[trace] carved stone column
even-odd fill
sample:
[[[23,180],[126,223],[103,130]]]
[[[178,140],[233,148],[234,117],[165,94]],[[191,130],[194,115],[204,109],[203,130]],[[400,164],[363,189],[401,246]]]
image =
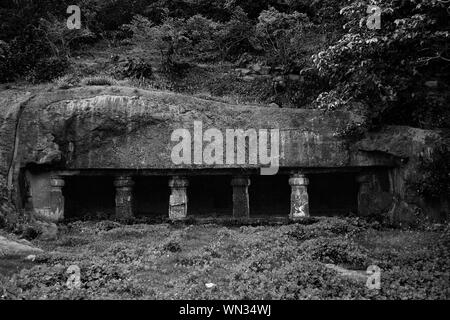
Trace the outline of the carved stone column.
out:
[[[114,185],[116,189],[115,200],[116,209],[115,207],[116,218],[121,219],[128,219],[134,217],[134,207],[133,190],[134,182],[131,176],[120,176],[115,178]]]
[[[52,176],[50,180],[50,184],[51,188],[50,191],[50,214],[49,219],[54,222],[59,222],[63,221],[64,217],[64,207],[65,203],[63,194],[62,190],[65,184],[64,179],[60,176]]]
[[[291,187],[291,199],[290,214],[290,218],[293,219],[304,217],[309,217],[309,199],[308,194],[307,187],[309,183],[309,179],[303,174],[297,173],[293,174],[289,180],[289,183]]]
[[[169,201],[169,218],[172,220],[181,220],[187,217],[188,200],[187,193],[187,188],[190,182],[186,178],[182,177],[174,176],[176,177],[171,178],[169,182],[169,186],[171,189],[171,193]]]
[[[249,202],[249,197],[248,188],[250,185],[250,179],[247,177],[240,176],[236,176],[232,178],[231,184],[233,188],[233,218],[248,218],[250,213]]]

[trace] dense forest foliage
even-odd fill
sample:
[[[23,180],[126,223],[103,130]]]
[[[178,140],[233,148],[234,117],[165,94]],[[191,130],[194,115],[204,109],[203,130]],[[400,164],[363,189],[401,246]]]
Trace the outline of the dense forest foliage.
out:
[[[448,45],[450,3],[437,0],[352,0],[348,1],[326,0],[80,0],[76,3],[81,9],[82,29],[69,30],[66,26],[68,5],[74,4],[72,0],[5,0],[0,5],[0,83],[24,79],[33,82],[46,82],[64,74],[70,64],[73,53],[104,39],[116,42],[129,41],[149,52],[157,52],[163,71],[169,74],[177,74],[182,69],[194,64],[227,62],[238,65],[247,62],[256,61],[284,75],[295,74],[300,76],[280,90],[287,90],[298,107],[333,109],[357,108],[370,120],[368,125],[375,127],[379,124],[399,124],[425,128],[450,128],[449,90],[450,56]],[[145,60],[132,61],[130,76],[150,77]],[[379,28],[369,28],[370,21],[377,13],[380,20]]]

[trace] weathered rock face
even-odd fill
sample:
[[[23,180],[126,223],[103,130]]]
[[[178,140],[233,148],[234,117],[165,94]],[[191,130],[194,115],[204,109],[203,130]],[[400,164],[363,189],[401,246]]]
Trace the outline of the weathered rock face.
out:
[[[127,88],[89,89],[84,88],[63,93],[47,93],[33,98],[22,115],[18,138],[20,142],[18,146],[18,156],[15,160],[23,164],[58,164],[64,168],[77,169],[97,168],[162,169],[211,167],[240,168],[240,164],[216,164],[194,163],[194,122],[201,122],[203,134],[207,129],[218,128],[225,139],[226,129],[256,129],[280,129],[280,167],[330,167],[356,165],[376,165],[372,158],[363,159],[364,156],[349,152],[349,145],[345,140],[336,138],[334,135],[350,123],[361,120],[349,113],[337,112],[325,116],[323,112],[307,110],[284,110],[277,108],[261,108],[249,106],[233,106],[169,93],[133,91]],[[172,132],[178,129],[188,129],[191,134],[192,153],[191,164],[174,164],[171,158],[171,151],[177,143],[170,140]]]
[[[63,186],[55,180],[51,183],[51,171],[104,170],[186,170],[199,169],[222,170],[254,169],[263,168],[267,164],[231,161],[209,164],[201,157],[196,162],[197,148],[194,142],[200,142],[200,149],[209,144],[203,140],[203,134],[209,129],[216,128],[223,136],[223,154],[226,154],[226,130],[263,130],[279,130],[279,148],[268,143],[267,156],[276,147],[280,170],[308,170],[354,168],[370,172],[373,168],[389,171],[390,177],[388,189],[378,187],[384,182],[377,182],[377,173],[368,178],[372,182],[360,188],[367,194],[361,194],[361,213],[372,214],[375,207],[378,212],[388,212],[405,200],[405,182],[417,167],[416,157],[421,153],[427,153],[440,138],[438,133],[404,127],[389,127],[353,143],[338,134],[350,125],[362,122],[361,118],[346,112],[324,112],[316,110],[287,109],[231,105],[170,93],[145,91],[131,88],[115,87],[84,87],[76,89],[21,95],[6,92],[0,95],[1,116],[0,131],[0,173],[5,179],[9,188],[17,191],[13,201],[20,207],[24,207],[31,195],[35,213],[47,216],[49,198],[59,196]],[[171,157],[173,149],[180,142],[171,140],[173,131],[186,128],[191,141],[191,163],[175,163]],[[194,123],[201,123],[200,138],[195,136]]]
[[[352,147],[364,153],[376,155],[382,154],[397,159],[398,164],[389,170],[389,193],[385,193],[380,186],[381,182],[376,175],[365,178],[365,184],[368,189],[365,200],[366,206],[361,210],[374,214],[386,213],[392,221],[402,221],[410,223],[423,218],[425,214],[435,220],[440,220],[448,218],[449,210],[449,197],[431,203],[426,201],[411,188],[410,182],[420,180],[423,174],[420,169],[421,158],[426,159],[432,155],[433,151],[439,144],[446,143],[444,139],[445,132],[425,130],[415,128],[398,126],[385,127],[378,132],[370,133],[363,139],[355,143]]]
[[[0,228],[4,225],[14,225],[18,217],[13,203],[19,200],[14,196],[13,191],[18,179],[20,165],[13,160],[16,154],[16,147],[18,143],[16,134],[18,131],[20,116],[26,103],[31,96],[31,93],[4,92],[0,94]]]

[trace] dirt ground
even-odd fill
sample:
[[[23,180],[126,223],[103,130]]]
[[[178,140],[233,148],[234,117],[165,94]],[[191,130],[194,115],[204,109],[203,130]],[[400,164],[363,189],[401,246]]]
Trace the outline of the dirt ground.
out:
[[[145,224],[123,225],[113,221],[89,222],[73,222],[62,227],[56,241],[31,241],[35,245],[45,252],[28,258],[0,257],[0,293],[2,299],[450,299],[450,234],[448,225],[431,226],[416,230],[391,229],[356,218],[314,218],[286,225],[230,226],[211,224]],[[367,286],[367,268],[374,265],[381,269],[379,289]]]

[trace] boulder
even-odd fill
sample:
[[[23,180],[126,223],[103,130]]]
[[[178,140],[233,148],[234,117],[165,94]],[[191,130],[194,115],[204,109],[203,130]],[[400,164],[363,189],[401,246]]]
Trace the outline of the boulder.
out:
[[[5,238],[7,237],[0,236],[0,256],[17,257],[17,256],[21,257],[25,257],[30,255],[42,253],[43,251],[42,249],[32,246],[28,241],[24,240],[12,240]]]
[[[347,269],[337,265],[331,264],[324,264],[325,267],[334,271],[335,271],[342,277],[354,280],[360,282],[366,282],[368,277],[366,271],[360,270],[353,270]]]

